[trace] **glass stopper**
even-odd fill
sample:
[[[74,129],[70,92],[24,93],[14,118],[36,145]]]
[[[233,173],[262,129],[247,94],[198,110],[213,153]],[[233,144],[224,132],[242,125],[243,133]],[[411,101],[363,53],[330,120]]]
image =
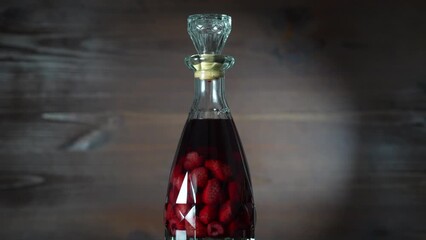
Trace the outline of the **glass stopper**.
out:
[[[196,14],[188,16],[188,26],[187,30],[192,40],[198,54],[221,54],[222,50],[231,31],[231,17],[227,15],[221,14]]]

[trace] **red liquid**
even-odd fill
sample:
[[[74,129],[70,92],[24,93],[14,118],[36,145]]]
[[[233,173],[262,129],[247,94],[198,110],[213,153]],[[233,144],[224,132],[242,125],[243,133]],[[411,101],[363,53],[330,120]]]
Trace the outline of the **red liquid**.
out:
[[[165,212],[166,239],[214,238],[249,239],[254,237],[254,230],[255,214],[250,177],[244,153],[233,121],[229,119],[196,119],[187,121],[180,143],[170,176]]]

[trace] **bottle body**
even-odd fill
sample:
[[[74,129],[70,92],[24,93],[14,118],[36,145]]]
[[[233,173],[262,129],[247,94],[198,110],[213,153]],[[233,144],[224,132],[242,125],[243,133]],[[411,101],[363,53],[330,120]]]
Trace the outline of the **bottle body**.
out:
[[[170,176],[165,212],[166,239],[170,240],[175,239],[254,239],[254,233],[255,211],[250,176],[241,143],[232,118],[226,119],[188,119],[184,129]]]

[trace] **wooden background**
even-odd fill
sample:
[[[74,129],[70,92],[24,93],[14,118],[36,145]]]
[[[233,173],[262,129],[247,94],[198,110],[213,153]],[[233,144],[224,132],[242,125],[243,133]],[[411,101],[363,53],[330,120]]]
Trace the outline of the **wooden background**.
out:
[[[396,240],[426,239],[426,6],[423,1],[310,1],[306,0],[272,1],[217,1],[73,0],[0,0],[0,240],[101,239],[149,240],[163,238],[162,212],[169,169],[191,101],[193,88],[192,75],[183,64],[183,57],[195,53],[186,31],[186,16],[193,13],[222,12],[233,16],[233,30],[223,53],[235,56],[238,62],[227,74],[227,96],[246,151],[252,174],[257,210],[257,239],[316,240],[328,239]]]

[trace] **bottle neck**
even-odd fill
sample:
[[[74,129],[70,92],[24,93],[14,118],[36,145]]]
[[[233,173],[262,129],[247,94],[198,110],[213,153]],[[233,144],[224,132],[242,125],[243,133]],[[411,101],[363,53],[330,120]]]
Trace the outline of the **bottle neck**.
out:
[[[219,78],[210,80],[200,80],[199,78],[195,78],[194,83],[194,98],[192,106],[190,111],[189,118],[192,119],[230,119],[231,117],[230,110],[226,101],[225,94],[225,80],[223,76]]]

